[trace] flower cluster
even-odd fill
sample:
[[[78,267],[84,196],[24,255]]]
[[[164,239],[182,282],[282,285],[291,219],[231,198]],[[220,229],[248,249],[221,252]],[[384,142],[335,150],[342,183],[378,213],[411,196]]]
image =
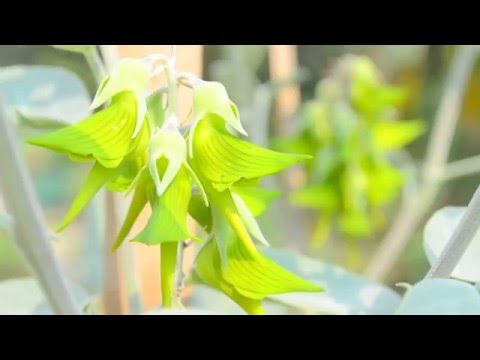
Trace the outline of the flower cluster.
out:
[[[188,239],[200,240],[187,228],[187,214],[191,215],[210,236],[197,257],[195,275],[203,282],[222,291],[250,313],[264,313],[259,301],[268,295],[296,291],[321,291],[321,288],[304,280],[284,269],[262,254],[253,241],[269,245],[255,219],[275,196],[276,192],[259,187],[261,178],[281,171],[290,166],[309,158],[309,156],[276,152],[250,143],[234,135],[233,131],[246,135],[240,121],[238,109],[228,96],[226,89],[219,83],[196,79],[192,81],[194,122],[190,130],[183,133],[176,114],[162,107],[162,102],[149,101],[146,94],[151,72],[147,63],[132,59],[123,59],[101,84],[92,103],[93,110],[108,102],[102,110],[75,124],[46,135],[31,139],[30,143],[67,154],[73,161],[91,161],[95,164],[58,230],[64,229],[79,215],[95,194],[103,187],[113,191],[134,195],[113,249],[118,248],[129,236],[134,223],[146,205],[150,204],[152,211],[149,221],[139,233],[131,236],[131,240],[149,245],[160,245],[162,256],[162,289],[163,305],[168,308],[172,303],[178,245]],[[161,121],[154,121],[153,112],[162,112]],[[177,101],[168,97],[168,102]]]

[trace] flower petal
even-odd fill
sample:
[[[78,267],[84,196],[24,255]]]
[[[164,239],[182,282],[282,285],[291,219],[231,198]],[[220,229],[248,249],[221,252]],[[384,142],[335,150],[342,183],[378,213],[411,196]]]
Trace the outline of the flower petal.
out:
[[[116,96],[109,107],[71,126],[59,130],[52,133],[29,140],[29,143],[72,155],[75,157],[94,157],[103,167],[112,168],[118,166],[129,152],[131,144],[131,138],[135,125],[135,118],[136,104],[132,93],[125,92]]]
[[[144,230],[131,241],[141,242],[148,245],[152,245],[170,242],[178,242],[187,239],[191,236],[187,229],[186,221],[189,203],[191,195],[191,186],[188,173],[184,168],[181,168],[170,185],[160,198],[155,195],[155,188],[152,183],[148,191],[153,210],[152,214]],[[162,170],[166,168],[166,161],[163,157],[159,162],[163,162],[162,166]]]
[[[65,229],[85,208],[97,192],[111,179],[116,176],[117,169],[112,169],[106,168],[97,163],[93,167],[80,191],[77,195],[66,215],[57,230],[59,232]]]
[[[197,175],[201,174],[208,181],[219,191],[227,189],[234,183],[242,179],[253,179],[273,174],[299,162],[312,157],[308,155],[286,154],[267,149],[242,140],[230,134],[223,126],[223,121],[219,116],[209,114],[197,124],[193,142],[193,158],[188,159],[190,164]]]

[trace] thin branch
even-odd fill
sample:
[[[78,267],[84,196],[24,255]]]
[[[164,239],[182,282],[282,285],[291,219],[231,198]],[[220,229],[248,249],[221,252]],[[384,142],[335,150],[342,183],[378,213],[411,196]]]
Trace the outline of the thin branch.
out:
[[[14,239],[29,266],[32,270],[53,310],[57,314],[80,315],[81,311],[70,292],[65,279],[62,274],[59,262],[55,255],[51,242],[51,238],[42,215],[42,210],[35,194],[33,185],[21,155],[17,140],[3,104],[0,102],[0,183],[7,208],[14,218]]]
[[[448,278],[451,274],[467,249],[480,227],[480,186],[476,191],[467,208],[459,224],[455,230],[451,238],[442,252],[440,256],[427,275],[426,278]]]
[[[383,280],[388,274],[402,253],[405,247],[421,223],[438,193],[445,165],[447,161],[457,121],[460,113],[462,101],[467,83],[478,55],[480,47],[476,46],[462,46],[456,55],[448,75],[444,92],[437,113],[428,145],[426,157],[422,175],[422,179],[419,192],[411,196],[402,206],[394,222],[373,257],[365,272],[366,276],[373,280]]]
[[[454,179],[461,177],[471,175],[480,172],[480,155],[452,162],[445,166],[445,169],[442,177],[442,181],[446,181]]]

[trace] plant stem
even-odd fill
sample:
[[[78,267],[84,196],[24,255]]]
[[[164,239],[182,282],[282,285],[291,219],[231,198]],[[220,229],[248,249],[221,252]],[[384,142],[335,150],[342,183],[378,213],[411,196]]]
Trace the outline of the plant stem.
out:
[[[164,308],[171,308],[174,299],[176,286],[176,282],[175,280],[176,276],[177,254],[178,245],[177,241],[172,243],[165,243],[160,245],[161,259],[161,280],[162,300],[162,304]]]
[[[436,263],[433,266],[425,278],[448,278],[452,273],[478,231],[480,227],[480,186],[476,191],[467,208],[459,224],[455,230],[451,238],[442,252]]]
[[[445,166],[444,173],[441,180],[446,181],[473,174],[480,172],[480,155],[479,155],[452,162]]]
[[[445,166],[447,162],[456,125],[460,113],[462,101],[466,86],[474,65],[475,61],[479,54],[479,46],[461,46],[453,61],[447,79],[443,95],[437,113],[428,145],[419,193],[410,195],[402,205],[394,222],[384,238],[364,274],[370,279],[379,281],[385,279],[425,216],[439,191]]]
[[[55,255],[50,236],[44,221],[41,207],[35,195],[34,188],[25,165],[12,127],[3,104],[0,101],[0,180],[6,205],[14,219],[14,239],[25,259],[38,281],[43,292],[56,314],[80,315],[81,311],[70,292],[65,279],[62,274],[59,262]]]

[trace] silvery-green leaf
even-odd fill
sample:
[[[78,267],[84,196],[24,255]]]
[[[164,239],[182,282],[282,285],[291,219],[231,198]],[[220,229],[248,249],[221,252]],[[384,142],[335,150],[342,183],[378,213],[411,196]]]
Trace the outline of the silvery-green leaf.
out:
[[[37,65],[27,66],[16,66],[0,67],[0,95],[9,112],[13,113],[17,110],[30,117],[49,119],[56,119],[67,122],[72,123],[89,115],[90,95],[84,83],[75,75],[71,72],[62,68],[49,66]]]
[[[450,279],[427,279],[418,283],[408,290],[397,310],[396,315],[480,315],[480,295],[474,286],[461,281]]]
[[[342,313],[360,315],[393,314],[401,300],[399,295],[391,289],[381,284],[371,281],[360,276],[349,272],[339,267],[277,249],[271,248],[263,249],[264,254],[294,273],[306,279],[319,284],[324,287],[325,292],[321,294],[309,294],[308,299],[300,301],[300,303],[308,304],[307,308],[315,308],[320,309],[326,305],[326,296],[332,300],[328,302],[330,309],[337,309]],[[316,297],[318,302],[313,306],[311,300]]]
[[[432,265],[437,261],[443,250],[453,234],[467,208],[465,207],[446,207],[435,212],[426,225],[424,231],[424,248],[429,262]],[[480,281],[480,233],[477,233],[454,270],[451,276],[455,278],[475,283]]]

